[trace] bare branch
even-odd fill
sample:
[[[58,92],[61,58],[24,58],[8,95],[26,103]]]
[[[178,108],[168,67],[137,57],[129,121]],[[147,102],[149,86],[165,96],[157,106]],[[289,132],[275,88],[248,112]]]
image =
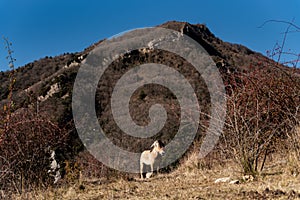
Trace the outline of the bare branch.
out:
[[[300,31],[300,27],[296,25],[292,22],[283,20],[269,20],[265,21],[262,25],[258,26],[258,28],[263,28],[266,24],[271,23],[281,23],[286,24],[290,26],[295,28]]]

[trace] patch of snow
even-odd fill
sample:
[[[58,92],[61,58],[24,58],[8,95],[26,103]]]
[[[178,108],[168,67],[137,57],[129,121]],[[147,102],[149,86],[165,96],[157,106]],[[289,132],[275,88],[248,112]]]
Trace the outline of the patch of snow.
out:
[[[55,158],[55,151],[52,150],[51,153],[50,159],[51,161],[50,166],[50,170],[48,170],[48,173],[53,174],[55,174],[51,176],[54,176],[54,184],[55,184],[61,179],[61,175],[59,169],[60,169],[60,165],[58,163]]]
[[[52,95],[58,92],[59,92],[59,87],[58,83],[54,83],[56,84],[51,85],[50,89],[45,96],[40,96],[39,95],[38,100],[42,102],[48,99],[48,98],[54,96]]]

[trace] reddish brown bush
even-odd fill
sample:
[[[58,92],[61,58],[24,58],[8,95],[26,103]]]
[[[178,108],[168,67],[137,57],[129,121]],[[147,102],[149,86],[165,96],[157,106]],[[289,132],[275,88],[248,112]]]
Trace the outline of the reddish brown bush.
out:
[[[10,120],[5,125],[5,129],[2,128],[0,139],[0,150],[1,154],[0,161],[0,190],[6,190],[21,192],[26,189],[29,189],[34,186],[42,184],[46,184],[52,181],[51,178],[47,172],[50,164],[49,155],[50,149],[55,149],[59,146],[62,146],[64,139],[65,139],[60,128],[45,118],[37,115],[27,109],[22,109],[21,111],[15,112],[10,116]]]
[[[241,165],[244,173],[254,175],[262,170],[268,154],[285,146],[280,143],[287,138],[287,134],[299,123],[300,88],[299,74],[295,74],[292,70],[273,67],[267,65],[250,70],[247,74],[237,73],[232,75],[228,80],[235,80],[227,84],[227,118],[224,139],[226,146],[226,151],[233,155]]]

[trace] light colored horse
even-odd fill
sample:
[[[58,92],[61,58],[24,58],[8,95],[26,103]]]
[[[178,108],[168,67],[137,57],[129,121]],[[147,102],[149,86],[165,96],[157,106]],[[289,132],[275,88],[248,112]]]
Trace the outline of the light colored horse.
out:
[[[150,178],[153,173],[153,167],[156,159],[158,158],[159,154],[163,156],[165,154],[164,147],[163,143],[159,140],[156,140],[151,146],[152,149],[150,150],[146,150],[142,152],[140,159],[140,169],[141,179],[143,179],[143,169],[144,165],[150,165],[151,169],[151,172],[147,173],[146,174],[146,178]]]

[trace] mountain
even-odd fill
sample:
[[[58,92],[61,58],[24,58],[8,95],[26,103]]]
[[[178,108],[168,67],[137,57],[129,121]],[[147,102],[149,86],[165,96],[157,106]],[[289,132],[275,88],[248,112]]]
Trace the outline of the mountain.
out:
[[[61,105],[64,102],[70,100],[70,98],[72,87],[76,74],[81,62],[95,46],[96,46],[102,42],[100,41],[83,50],[85,51],[74,53],[65,53],[61,55],[53,57],[46,57],[36,61],[29,63],[22,67],[17,68],[14,74],[16,81],[13,92],[15,104],[15,109],[34,106],[39,98],[40,104],[40,112],[43,112],[43,104],[53,105],[51,109],[65,109],[65,106]],[[159,26],[171,29],[182,32],[200,43],[211,56],[222,73],[228,73],[238,71],[249,70],[249,66],[258,67],[263,63],[270,63],[274,65],[276,63],[259,53],[253,51],[241,45],[224,42],[218,38],[203,24],[198,24],[194,25],[184,22],[171,21]],[[9,82],[9,72],[0,72],[0,102],[1,104],[5,103],[9,92],[8,88]],[[51,92],[51,86],[54,87],[57,83],[59,87],[55,90]],[[58,118],[65,112],[61,111],[62,112],[55,112]],[[54,100],[54,96],[59,99]],[[53,93],[52,96],[48,94]],[[56,101],[51,103],[50,101]]]
[[[121,76],[132,67],[142,63],[158,63],[172,66],[186,77],[196,92],[201,111],[206,114],[200,115],[200,123],[204,125],[199,128],[195,141],[201,140],[209,118],[210,96],[205,83],[203,79],[194,80],[195,72],[187,61],[169,52],[154,50],[150,50],[145,53],[140,50],[135,50],[126,54],[112,63],[110,69],[106,71],[103,77],[99,82],[96,94],[96,113],[100,124],[113,143],[128,151],[139,152],[152,144],[153,140],[160,139],[167,143],[174,137],[179,126],[180,114],[180,108],[175,96],[167,88],[157,85],[151,87],[145,86],[135,91],[130,100],[130,113],[134,121],[140,125],[146,125],[149,121],[148,111],[151,106],[158,103],[162,104],[167,111],[168,120],[162,130],[156,135],[146,139],[133,137],[123,133],[114,120],[110,105],[110,100],[114,86]],[[41,127],[47,131],[55,126],[59,130],[54,137],[61,142],[48,144],[55,145],[54,149],[63,152],[62,160],[73,160],[84,148],[78,137],[73,121],[72,108],[72,92],[75,79],[81,63],[93,49],[103,41],[103,39],[80,52],[68,53],[53,57],[46,57],[16,69],[13,75],[16,80],[12,93],[13,97],[12,117],[16,116],[16,124],[20,120],[26,122],[26,116],[34,116],[39,119],[53,123],[53,124]],[[175,30],[189,36],[199,43],[208,53],[212,58],[220,72],[228,94],[244,81],[241,75],[258,74],[262,77],[279,77],[288,82],[291,73],[299,81],[300,71],[279,64],[265,56],[239,44],[233,44],[223,41],[217,37],[203,24],[191,24],[184,22],[171,21],[158,26]],[[1,107],[8,103],[9,87],[10,80],[9,75],[13,72],[0,72],[0,101]],[[290,106],[296,105],[299,101],[298,93],[296,88],[292,97],[288,94],[280,96],[276,93],[275,98],[271,93],[267,96],[261,96],[262,99],[274,100],[279,102],[283,100]],[[16,133],[29,134],[32,129],[27,128],[25,132],[16,128]],[[272,120],[281,120],[278,113]],[[281,93],[277,88],[278,84],[275,80],[273,87]],[[298,82],[293,82],[296,87],[300,88]],[[31,121],[25,126],[31,126]],[[46,149],[43,145],[40,149]],[[264,119],[268,120],[269,115]],[[41,140],[41,144],[46,141]]]

